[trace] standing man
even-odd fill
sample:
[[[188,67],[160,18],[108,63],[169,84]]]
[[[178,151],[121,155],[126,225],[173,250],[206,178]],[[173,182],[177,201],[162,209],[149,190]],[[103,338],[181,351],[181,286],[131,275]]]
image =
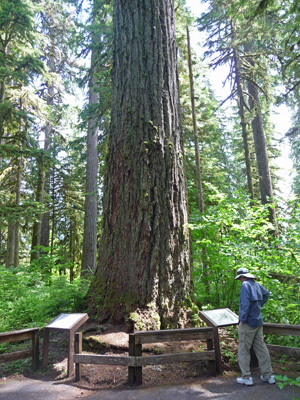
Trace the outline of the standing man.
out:
[[[253,383],[250,370],[250,350],[252,345],[257,358],[261,372],[261,380],[273,384],[277,382],[272,374],[271,362],[268,350],[263,337],[263,321],[261,313],[261,309],[268,299],[270,292],[255,281],[256,277],[250,273],[247,268],[238,268],[236,278],[242,282],[239,303],[239,321],[238,334],[239,338],[238,353],[238,361],[242,374],[241,378],[237,378],[237,383],[251,386]]]

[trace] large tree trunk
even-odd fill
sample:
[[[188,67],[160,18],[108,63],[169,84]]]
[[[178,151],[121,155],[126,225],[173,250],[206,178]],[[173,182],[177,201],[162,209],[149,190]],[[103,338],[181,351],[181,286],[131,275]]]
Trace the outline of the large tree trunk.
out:
[[[99,262],[90,291],[92,310],[102,321],[110,318],[114,322],[122,322],[128,314],[138,308],[143,309],[151,308],[158,312],[162,326],[176,325],[179,319],[183,301],[189,296],[190,278],[188,218],[183,158],[183,143],[181,130],[174,19],[174,5],[172,0],[151,0],[126,2],[114,0],[114,54],[111,133],[103,205],[103,231],[100,245]]]

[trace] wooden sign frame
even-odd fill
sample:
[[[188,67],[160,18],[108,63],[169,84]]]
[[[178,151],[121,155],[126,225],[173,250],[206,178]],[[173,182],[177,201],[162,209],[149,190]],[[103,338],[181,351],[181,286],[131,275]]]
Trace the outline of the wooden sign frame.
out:
[[[48,363],[49,345],[49,341],[50,329],[68,330],[69,334],[68,351],[68,366],[67,375],[68,377],[72,375],[74,371],[74,349],[75,333],[89,318],[87,313],[83,313],[65,314],[60,314],[46,326],[44,328],[43,354],[42,366],[46,367]]]
[[[223,372],[221,355],[219,335],[218,328],[227,326],[238,325],[239,319],[237,315],[232,311],[228,307],[223,309],[217,309],[213,310],[199,311],[199,315],[202,320],[209,326],[213,327],[214,335],[214,339],[216,355],[216,363],[217,371],[220,375]],[[225,313],[223,314],[228,314],[228,321],[224,323],[218,323],[214,317],[212,312],[216,312],[217,311]]]

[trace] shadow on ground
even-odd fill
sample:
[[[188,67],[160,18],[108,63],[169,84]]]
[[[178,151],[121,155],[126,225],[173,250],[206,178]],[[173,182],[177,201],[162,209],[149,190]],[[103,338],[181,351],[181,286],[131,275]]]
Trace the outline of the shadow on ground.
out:
[[[73,380],[55,381],[45,381],[37,379],[30,379],[26,378],[2,380],[0,384],[0,400],[73,400],[77,399],[94,400],[186,400],[211,399],[234,400],[285,400],[300,399],[300,388],[293,386],[287,386],[281,391],[277,385],[271,385],[260,381],[258,373],[253,376],[254,380],[254,385],[250,387],[239,385],[235,382],[235,377],[231,376],[225,376],[213,378],[199,379],[195,379],[193,383],[177,385],[159,386],[142,386],[131,388],[127,387],[111,389],[84,388]]]

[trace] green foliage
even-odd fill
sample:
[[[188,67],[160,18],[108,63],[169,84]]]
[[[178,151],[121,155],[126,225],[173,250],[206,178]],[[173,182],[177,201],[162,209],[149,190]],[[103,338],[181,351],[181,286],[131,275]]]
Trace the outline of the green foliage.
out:
[[[84,300],[89,284],[87,280],[74,279],[71,284],[65,275],[60,276],[56,273],[51,276],[51,285],[45,278],[38,269],[34,269],[29,266],[23,266],[18,268],[18,272],[12,269],[0,267],[1,280],[0,281],[0,331],[7,331],[36,326],[42,327],[59,314],[63,312],[77,312],[83,309],[84,305]]]
[[[290,378],[285,375],[284,376],[280,375],[275,375],[276,380],[279,388],[282,389],[287,385],[294,385],[300,387],[300,377],[292,378]]]
[[[238,267],[246,267],[259,277],[259,282],[266,286],[271,293],[270,299],[264,307],[264,319],[268,322],[278,322],[294,324],[299,324],[300,318],[299,307],[300,303],[299,282],[299,236],[296,229],[300,221],[299,214],[293,213],[293,220],[278,220],[282,228],[282,235],[280,239],[274,239],[271,233],[272,227],[268,219],[268,210],[264,206],[253,204],[243,192],[237,192],[233,198],[217,192],[213,187],[207,186],[206,190],[211,193],[210,197],[211,205],[204,214],[200,215],[196,211],[191,214],[191,222],[193,261],[193,271],[196,302],[204,308],[208,302],[214,308],[229,307],[238,312],[238,303],[240,284],[234,278]],[[203,271],[203,248],[206,252],[206,261],[208,265],[209,285],[207,285]]]

